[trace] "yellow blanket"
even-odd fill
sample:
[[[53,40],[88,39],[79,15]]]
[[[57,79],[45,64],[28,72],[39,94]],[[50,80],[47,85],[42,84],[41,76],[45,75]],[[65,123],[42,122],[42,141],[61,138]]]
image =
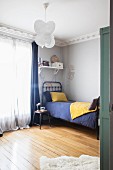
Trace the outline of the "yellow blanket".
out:
[[[71,118],[74,119],[87,113],[96,111],[96,109],[94,110],[89,110],[89,108],[91,104],[90,102],[75,102],[71,104],[70,107]]]

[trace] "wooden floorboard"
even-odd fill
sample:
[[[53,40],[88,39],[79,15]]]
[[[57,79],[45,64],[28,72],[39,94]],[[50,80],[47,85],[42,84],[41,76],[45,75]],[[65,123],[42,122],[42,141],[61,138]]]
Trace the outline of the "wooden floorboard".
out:
[[[5,132],[3,136],[3,137],[0,138],[0,170],[38,170],[40,169],[39,160],[41,156],[46,156],[51,158],[54,157],[67,155],[65,156],[74,156],[78,157],[82,154],[85,154],[95,156],[99,156],[99,142],[96,138],[96,134],[95,131],[84,127],[65,123],[64,124],[60,122],[50,128],[48,125],[43,125],[41,131],[38,126],[34,126],[28,129],[26,129],[10,132]]]

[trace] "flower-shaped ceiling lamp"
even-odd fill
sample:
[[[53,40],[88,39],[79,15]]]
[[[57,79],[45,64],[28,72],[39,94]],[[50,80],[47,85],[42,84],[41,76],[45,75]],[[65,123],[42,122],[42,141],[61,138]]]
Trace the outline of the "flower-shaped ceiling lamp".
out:
[[[37,45],[41,46],[43,48],[44,46],[48,48],[52,48],[55,44],[55,41],[53,33],[55,29],[55,23],[52,21],[50,21],[46,22],[46,10],[49,5],[49,3],[44,3],[43,6],[44,4],[45,12],[45,22],[41,20],[36,20],[34,24],[34,29],[37,34],[35,38],[35,43],[36,41]]]

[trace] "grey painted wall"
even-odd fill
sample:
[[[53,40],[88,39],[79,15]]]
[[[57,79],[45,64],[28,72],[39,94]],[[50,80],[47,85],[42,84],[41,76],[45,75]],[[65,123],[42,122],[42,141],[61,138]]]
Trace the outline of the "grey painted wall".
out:
[[[69,99],[73,100],[82,101],[92,101],[92,99],[98,97],[100,93],[100,39],[95,39],[93,40],[92,40],[76,44],[65,47],[63,47],[63,61],[65,69],[63,71],[63,83],[64,89],[67,94]],[[70,69],[70,66],[73,67],[73,69]],[[74,74],[74,78],[73,76]]]
[[[54,73],[54,69],[43,69],[41,73],[40,75],[39,73],[39,88],[40,96],[41,98],[42,84],[44,81],[56,81],[54,80],[59,81],[62,83],[63,76],[63,72],[64,71],[60,70],[59,71],[55,76]],[[54,46],[54,47],[50,49],[48,48],[43,48],[39,47],[38,54],[39,58],[40,57],[44,60],[50,61],[51,56],[56,55],[59,57],[61,62],[63,61],[62,56],[62,48],[60,47]]]

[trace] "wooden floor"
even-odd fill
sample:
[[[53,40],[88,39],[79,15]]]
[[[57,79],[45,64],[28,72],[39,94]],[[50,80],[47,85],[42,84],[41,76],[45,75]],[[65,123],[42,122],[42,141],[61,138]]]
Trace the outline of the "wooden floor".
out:
[[[82,154],[86,154],[94,156],[99,156],[99,142],[96,138],[96,135],[94,131],[80,126],[74,125],[75,126],[66,124],[62,125],[61,124],[57,124],[57,125],[50,127],[46,125],[47,126],[42,126],[42,127],[41,131],[38,126],[34,126],[29,129],[25,129],[11,132],[5,132],[3,136],[3,137],[0,138],[0,170],[18,170],[16,169],[23,170],[39,170],[39,160],[41,156],[54,157],[66,155],[69,156],[74,156],[78,157]]]

